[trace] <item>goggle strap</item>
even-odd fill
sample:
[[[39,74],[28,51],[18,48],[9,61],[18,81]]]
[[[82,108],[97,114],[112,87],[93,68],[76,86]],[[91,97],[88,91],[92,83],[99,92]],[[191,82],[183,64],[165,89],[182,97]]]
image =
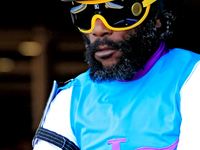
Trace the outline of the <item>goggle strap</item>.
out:
[[[162,16],[165,12],[166,11],[164,5],[163,0],[158,0],[157,7],[158,5],[158,10],[159,18],[162,18]]]
[[[143,7],[146,7],[150,5],[156,1],[157,0],[145,0],[141,3],[143,3]]]

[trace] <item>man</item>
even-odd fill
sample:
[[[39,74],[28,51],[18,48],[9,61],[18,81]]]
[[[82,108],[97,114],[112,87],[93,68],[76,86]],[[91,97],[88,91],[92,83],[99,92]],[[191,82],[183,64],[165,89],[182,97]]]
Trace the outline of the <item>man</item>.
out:
[[[108,0],[93,0],[89,1],[84,1],[72,2],[71,14],[73,22],[83,34],[86,44],[86,50],[85,57],[91,69],[58,88],[56,82],[55,84],[46,107],[43,118],[33,141],[34,150],[58,150],[62,149],[67,150],[156,150],[196,150],[200,149],[200,123],[199,119],[200,111],[200,96],[199,92],[200,86],[200,55],[181,49],[167,49],[165,41],[171,37],[173,33],[173,28],[176,17],[166,6],[162,0],[116,0],[112,1]]]

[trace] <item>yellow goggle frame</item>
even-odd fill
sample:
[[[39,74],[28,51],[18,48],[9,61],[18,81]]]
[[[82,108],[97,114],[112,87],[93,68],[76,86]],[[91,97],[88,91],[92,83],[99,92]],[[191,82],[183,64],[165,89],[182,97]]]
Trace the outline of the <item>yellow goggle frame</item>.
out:
[[[88,30],[83,30],[79,28],[78,28],[81,32],[86,33],[90,33],[94,30],[96,19],[97,19],[99,18],[108,29],[115,31],[122,31],[131,29],[136,27],[142,23],[146,18],[148,15],[150,10],[150,6],[147,6],[145,13],[141,19],[139,21],[132,25],[127,27],[113,27],[109,25],[104,17],[98,14],[97,14],[92,17],[91,24],[91,28]]]
[[[79,30],[84,33],[90,33],[94,30],[95,26],[95,23],[97,19],[100,19],[107,28],[114,31],[122,31],[131,29],[137,27],[139,25],[145,20],[149,13],[150,9],[150,5],[156,1],[157,0],[145,0],[141,3],[143,3],[143,7],[146,7],[146,9],[143,16],[142,15],[141,19],[132,25],[125,27],[114,27],[110,26],[106,20],[102,15],[98,14],[96,14],[92,17],[91,22],[91,28],[88,30],[84,30],[78,27]],[[87,4],[95,4],[104,3],[112,0],[91,0],[89,1],[78,1],[78,3]]]

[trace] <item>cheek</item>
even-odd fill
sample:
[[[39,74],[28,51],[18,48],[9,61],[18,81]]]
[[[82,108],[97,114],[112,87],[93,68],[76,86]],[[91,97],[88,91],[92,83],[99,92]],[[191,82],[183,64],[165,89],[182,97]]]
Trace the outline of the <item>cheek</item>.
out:
[[[91,44],[92,43],[95,41],[95,37],[91,35],[93,34],[90,33],[89,34],[85,34],[85,35]]]
[[[86,38],[90,39],[89,36],[89,34],[83,34],[87,37]]]

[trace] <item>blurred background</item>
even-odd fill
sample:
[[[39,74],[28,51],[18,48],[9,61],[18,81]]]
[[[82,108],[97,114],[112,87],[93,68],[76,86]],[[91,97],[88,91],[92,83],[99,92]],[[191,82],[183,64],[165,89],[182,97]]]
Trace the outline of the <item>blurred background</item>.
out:
[[[81,35],[78,31],[72,24],[70,18],[69,9],[67,4],[58,0],[38,1],[19,0],[17,1],[1,1],[0,4],[0,120],[0,135],[1,139],[0,144],[0,150],[32,150],[31,141],[39,123],[46,102],[52,86],[53,80],[64,81],[75,77],[80,73],[88,69],[87,65],[84,61],[83,55],[85,50],[83,40]],[[185,17],[181,22],[179,27],[172,42],[172,46],[191,50],[195,52],[200,53],[199,45],[200,25],[199,17],[200,13],[200,0],[185,0],[182,7]]]

